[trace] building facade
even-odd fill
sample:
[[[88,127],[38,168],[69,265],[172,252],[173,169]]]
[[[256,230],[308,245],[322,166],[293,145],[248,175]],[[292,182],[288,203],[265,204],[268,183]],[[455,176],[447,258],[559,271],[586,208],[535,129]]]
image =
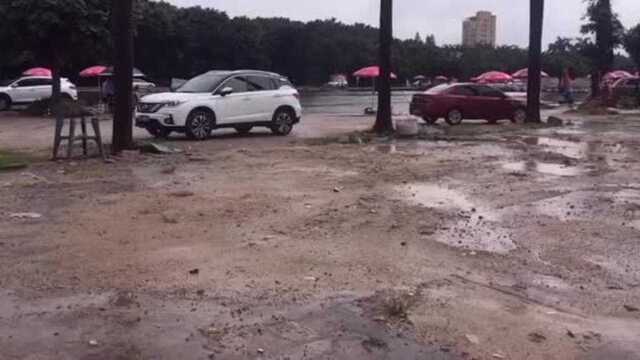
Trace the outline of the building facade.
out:
[[[463,23],[463,38],[462,42],[463,46],[470,47],[484,45],[488,45],[494,47],[496,46],[496,29],[497,19],[495,15],[487,11],[479,11],[475,16],[465,19]]]

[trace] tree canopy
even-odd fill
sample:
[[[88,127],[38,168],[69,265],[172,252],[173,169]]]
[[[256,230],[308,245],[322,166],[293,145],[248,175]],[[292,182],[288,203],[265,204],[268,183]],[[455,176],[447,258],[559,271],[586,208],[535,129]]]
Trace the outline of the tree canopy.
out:
[[[151,77],[161,80],[173,77],[188,78],[212,69],[254,68],[274,71],[289,76],[297,85],[315,85],[327,82],[332,74],[341,73],[349,74],[362,67],[377,64],[378,30],[372,26],[361,24],[346,25],[334,19],[301,22],[282,18],[231,18],[225,13],[214,9],[197,7],[177,7],[162,1],[136,0],[135,65]],[[0,58],[0,78],[16,76],[30,66],[47,66],[50,49],[59,49],[65,60],[61,65],[64,76],[72,78],[83,68],[98,64],[111,64],[111,42],[109,34],[110,1],[98,0],[0,0],[0,13],[6,14],[0,25],[0,43],[4,44]],[[512,72],[528,66],[527,49],[514,46],[464,48],[458,45],[437,45],[433,35],[427,35],[405,40],[395,39],[393,45],[393,69],[402,81],[421,74],[430,77],[439,75],[467,79],[489,70]],[[543,69],[556,77],[562,67],[571,64],[579,74],[588,74],[593,63],[589,57],[589,42],[584,39],[562,39],[550,46],[544,54]]]

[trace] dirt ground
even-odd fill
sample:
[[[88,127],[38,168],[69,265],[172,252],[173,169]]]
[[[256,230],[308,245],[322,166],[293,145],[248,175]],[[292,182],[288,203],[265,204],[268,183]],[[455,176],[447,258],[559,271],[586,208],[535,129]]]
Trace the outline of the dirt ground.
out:
[[[565,115],[570,124],[558,127],[471,123],[454,128],[443,125],[423,129],[423,139],[376,139],[363,143],[345,134],[368,127],[373,119],[315,115],[306,118],[291,137],[276,137],[259,130],[246,137],[224,132],[205,142],[188,142],[177,137],[166,144],[184,150],[172,155],[148,155],[130,151],[106,164],[97,160],[41,161],[49,152],[52,130],[50,120],[0,115],[0,148],[27,152],[37,159],[29,168],[0,175],[0,359],[624,359],[640,359],[640,115],[596,116]]]

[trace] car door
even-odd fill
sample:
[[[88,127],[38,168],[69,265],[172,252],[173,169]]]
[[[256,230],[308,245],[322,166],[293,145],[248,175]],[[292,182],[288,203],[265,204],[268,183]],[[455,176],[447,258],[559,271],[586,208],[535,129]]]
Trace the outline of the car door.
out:
[[[262,75],[248,75],[247,79],[249,86],[251,100],[250,100],[249,105],[251,109],[251,121],[258,122],[263,122],[271,120],[276,110],[280,105],[279,101],[281,100],[274,81],[270,77]]]
[[[52,83],[53,85],[52,79],[48,78],[36,78],[34,82],[34,90],[35,100],[50,98],[52,95]]]
[[[447,112],[455,108],[461,111],[465,119],[473,119],[477,117],[478,111],[478,100],[476,97],[477,93],[470,85],[458,85],[448,91],[447,98]]]
[[[478,113],[477,113],[476,117],[482,119],[490,120],[495,119],[493,120],[505,119],[511,117],[513,111],[511,103],[506,100],[506,95],[500,91],[489,86],[483,85],[479,85],[474,87],[477,93],[476,97]]]
[[[233,92],[218,99],[216,110],[217,120],[219,124],[230,124],[247,122],[251,122],[251,115],[253,110],[251,108],[251,99],[249,91],[249,84],[248,84],[245,76],[235,76],[226,80],[222,85],[218,87],[217,93],[220,94],[221,90],[228,88],[232,88]]]
[[[36,88],[37,80],[32,78],[20,80],[15,83],[15,87],[12,88],[11,95],[12,101],[15,103],[29,103],[34,101],[37,99]]]

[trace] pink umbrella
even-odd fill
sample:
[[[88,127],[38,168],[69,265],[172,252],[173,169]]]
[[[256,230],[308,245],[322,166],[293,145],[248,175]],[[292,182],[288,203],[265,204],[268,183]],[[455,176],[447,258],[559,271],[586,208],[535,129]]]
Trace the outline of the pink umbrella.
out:
[[[512,76],[506,73],[497,71],[491,71],[480,75],[477,77],[470,79],[475,82],[486,83],[499,83],[508,82],[513,80]]]
[[[83,77],[96,77],[98,76],[107,70],[107,66],[96,65],[98,66],[93,66],[86,69],[80,72],[80,76]]]
[[[518,79],[527,79],[528,77],[528,68],[526,68],[519,70],[511,75],[513,76],[511,77]],[[542,71],[540,75],[544,78],[548,78],[550,77],[546,72]]]
[[[51,77],[53,72],[49,69],[40,67],[35,67],[37,68],[32,68],[27,70],[23,72],[23,75],[28,76],[36,76]]]
[[[353,76],[361,78],[376,78],[380,76],[380,68],[377,66],[369,66],[371,67],[366,67],[359,70],[354,73]],[[397,79],[397,76],[393,73],[392,72],[390,76],[391,78],[392,79]]]
[[[604,81],[617,80],[619,79],[634,78],[634,75],[626,71],[619,70],[617,71],[612,71],[606,74],[603,78]]]

